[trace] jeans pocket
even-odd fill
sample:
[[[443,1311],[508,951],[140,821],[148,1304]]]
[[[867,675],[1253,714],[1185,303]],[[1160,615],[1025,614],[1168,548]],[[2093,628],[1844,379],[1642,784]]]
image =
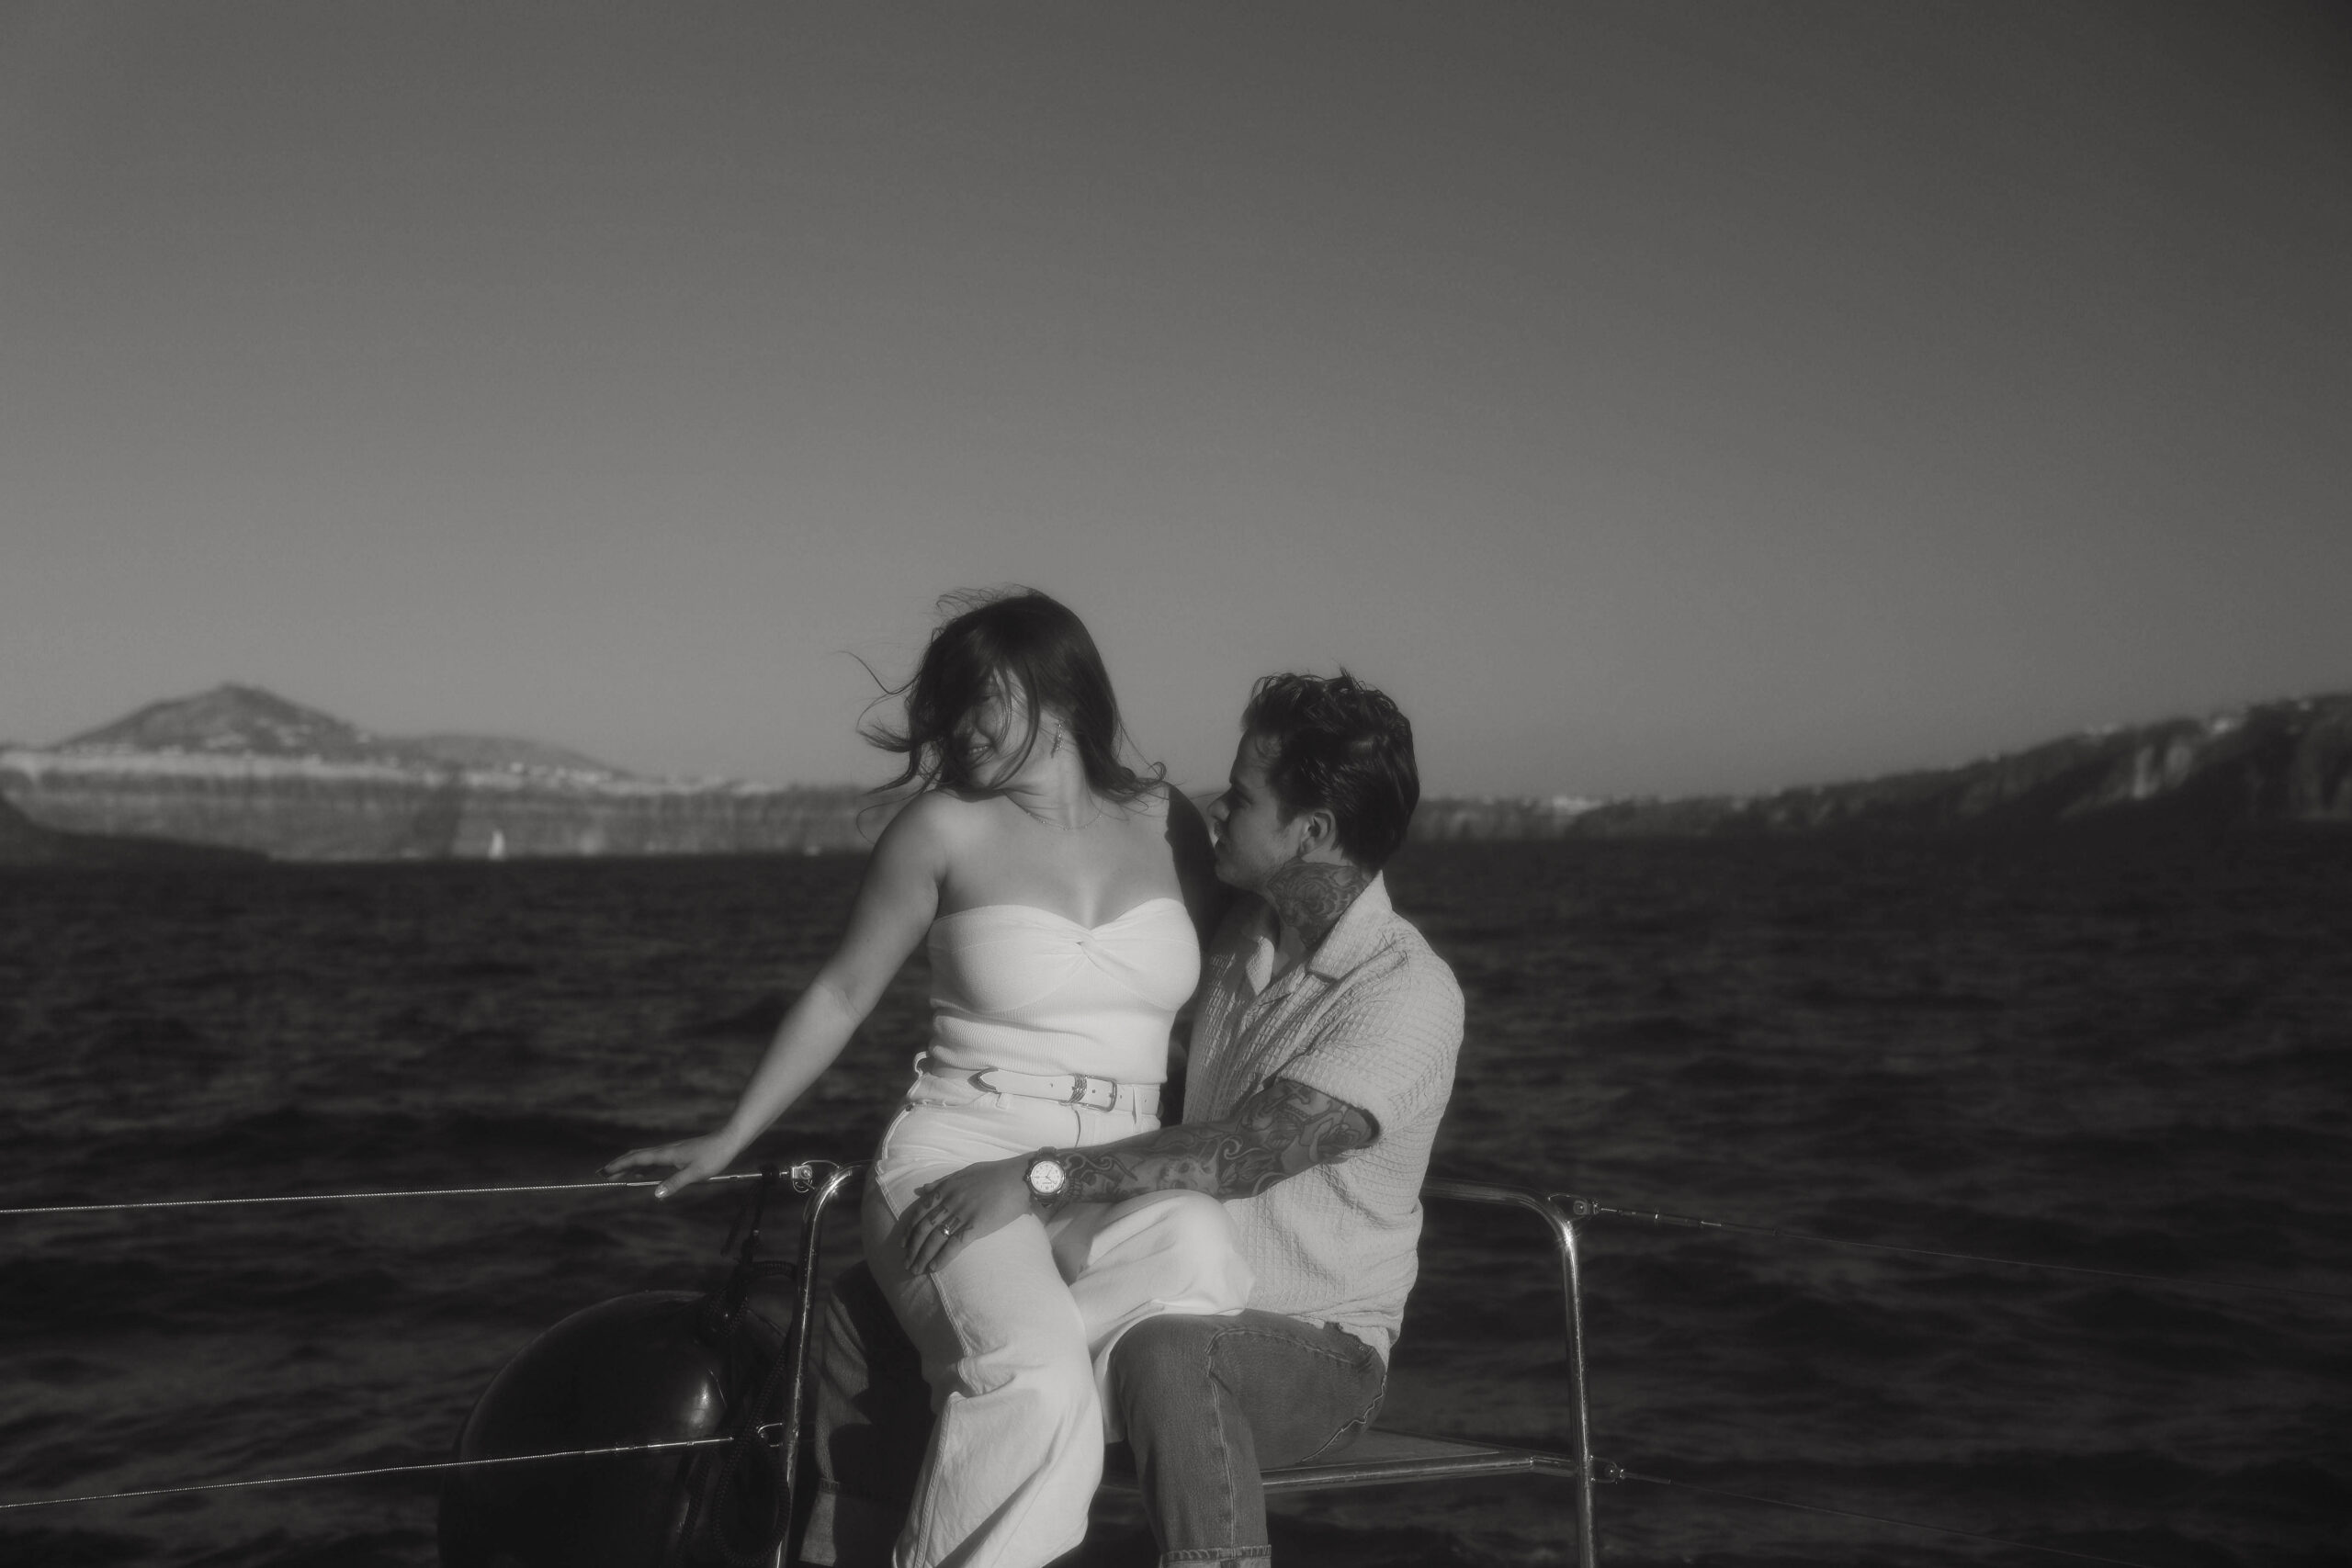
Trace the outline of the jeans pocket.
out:
[[[868,1180],[878,1185],[892,1161],[892,1139],[910,1115],[917,1110],[921,1102],[910,1100],[901,1103],[876,1142]]]

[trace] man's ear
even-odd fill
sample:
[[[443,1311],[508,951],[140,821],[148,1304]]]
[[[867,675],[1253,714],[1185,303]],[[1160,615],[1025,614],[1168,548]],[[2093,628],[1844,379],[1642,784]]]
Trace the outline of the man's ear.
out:
[[[1316,807],[1301,812],[1299,851],[1301,858],[1326,858],[1338,853],[1336,818],[1328,807]]]

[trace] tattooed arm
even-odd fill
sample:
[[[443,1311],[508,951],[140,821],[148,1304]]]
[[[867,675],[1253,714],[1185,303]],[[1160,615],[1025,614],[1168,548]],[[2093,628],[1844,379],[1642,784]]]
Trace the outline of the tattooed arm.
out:
[[[1228,1117],[1216,1122],[1179,1124],[1109,1145],[1057,1153],[1069,1179],[1059,1201],[1115,1201],[1158,1190],[1182,1189],[1202,1191],[1222,1200],[1253,1195],[1312,1166],[1333,1162],[1372,1143],[1378,1133],[1373,1118],[1362,1110],[1293,1080],[1275,1076],[1241,1102]]]
[[[1201,1191],[1221,1200],[1254,1195],[1312,1166],[1336,1161],[1374,1142],[1379,1129],[1370,1113],[1294,1080],[1274,1076],[1219,1121],[1180,1124],[1087,1149],[1053,1151],[1069,1178],[1054,1207],[1072,1201],[1116,1201],[1155,1191],[1179,1189]],[[925,1188],[902,1218],[899,1232],[910,1269],[923,1271],[952,1257],[967,1241],[990,1233],[1033,1207],[1025,1175],[1032,1156],[971,1166]]]

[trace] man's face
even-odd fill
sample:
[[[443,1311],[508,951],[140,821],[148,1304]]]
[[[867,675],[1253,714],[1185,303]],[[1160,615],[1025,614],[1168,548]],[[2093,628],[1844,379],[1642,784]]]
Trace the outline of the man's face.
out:
[[[1228,789],[1209,806],[1207,813],[1216,838],[1215,868],[1221,882],[1246,891],[1261,891],[1273,873],[1295,859],[1307,828],[1305,813],[1284,822],[1282,805],[1267,777],[1268,752],[1264,741],[1253,735],[1243,737],[1229,775]]]

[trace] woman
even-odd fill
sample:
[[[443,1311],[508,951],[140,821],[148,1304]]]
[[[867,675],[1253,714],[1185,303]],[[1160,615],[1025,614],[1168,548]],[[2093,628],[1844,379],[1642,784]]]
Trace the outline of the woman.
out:
[[[1121,764],[1117,707],[1092,639],[1074,614],[1044,594],[1027,592],[971,603],[935,632],[905,697],[905,729],[868,736],[907,760],[892,785],[921,784],[879,838],[839,949],[793,1007],[724,1126],[701,1137],[623,1154],[606,1170],[673,1167],[657,1197],[723,1170],[832,1063],[918,941],[929,937],[933,1025],[906,1101],[884,1135],[867,1184],[863,1216],[867,1259],[922,1353],[938,1418],[896,1561],[901,1566],[1042,1564],[1079,1544],[1100,1473],[1103,1434],[1096,1368],[1124,1327],[1156,1312],[1226,1313],[1243,1306],[1250,1283],[1219,1205],[1196,1192],[1166,1192],[1121,1205],[1076,1205],[1047,1225],[1034,1213],[992,1215],[962,1235],[906,1217],[925,1185],[975,1162],[1113,1141],[1155,1129],[1172,1021],[1198,981],[1201,941],[1222,909],[1204,825],[1181,794]]]

